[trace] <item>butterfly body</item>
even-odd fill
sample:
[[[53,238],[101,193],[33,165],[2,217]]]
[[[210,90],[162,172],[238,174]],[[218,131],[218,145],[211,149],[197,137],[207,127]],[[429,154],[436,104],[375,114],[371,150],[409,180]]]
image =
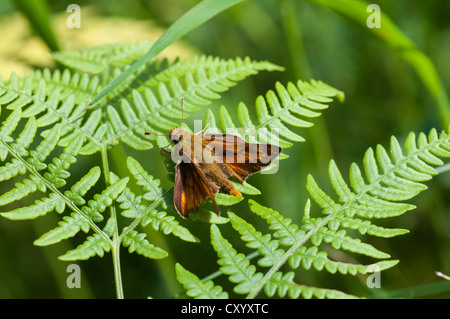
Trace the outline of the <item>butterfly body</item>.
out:
[[[174,145],[171,155],[176,164],[175,169],[174,202],[175,208],[183,218],[187,218],[190,213],[198,209],[199,205],[210,198],[219,216],[220,212],[213,195],[220,191],[233,196],[242,196],[241,194],[228,178],[233,177],[243,184],[248,176],[258,172],[263,168],[271,163],[282,151],[280,147],[267,144],[256,144],[248,143],[240,137],[228,134],[206,134],[202,135],[192,134],[181,128],[173,128],[169,135]]]

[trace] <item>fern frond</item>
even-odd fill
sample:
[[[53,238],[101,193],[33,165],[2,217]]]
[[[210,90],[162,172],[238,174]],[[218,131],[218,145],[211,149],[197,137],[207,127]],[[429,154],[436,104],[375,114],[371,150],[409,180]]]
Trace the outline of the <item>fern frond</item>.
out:
[[[80,102],[76,102],[72,91],[64,93],[65,87],[65,83],[60,83],[58,88],[55,83],[49,83],[47,77],[34,82],[32,75],[22,80],[15,76],[11,77],[8,83],[0,83],[0,106],[6,106],[6,109],[20,110],[20,113],[12,113],[23,118],[36,117],[37,128],[40,128],[61,123],[61,129],[60,133],[63,138],[59,142],[61,146],[67,146],[72,139],[78,134],[82,134],[84,139],[89,142],[81,149],[81,154],[91,154],[101,150],[102,140],[106,132],[106,124],[100,124],[101,115],[100,110],[95,111],[90,114],[84,122],[82,118],[72,122],[71,117],[78,115],[85,108],[87,96]],[[42,136],[47,136],[52,128],[42,132]]]
[[[100,76],[89,76],[87,73],[71,72],[68,68],[61,71],[57,69],[52,71],[47,68],[41,70],[36,70],[26,77],[15,79],[18,75],[14,74],[10,77],[9,82],[17,81],[19,87],[27,87],[26,82],[31,82],[31,90],[36,90],[41,82],[45,84],[46,90],[46,96],[49,96],[51,92],[59,91],[61,101],[64,101],[70,97],[74,99],[75,104],[79,104],[91,100],[98,92],[101,87],[100,84]]]
[[[321,111],[327,108],[333,97],[337,97],[342,102],[344,98],[344,93],[320,81],[303,82],[299,80],[296,85],[290,82],[285,86],[278,82],[276,83],[275,88],[276,93],[272,90],[268,91],[265,97],[259,96],[256,100],[255,106],[258,120],[256,124],[251,120],[247,106],[243,103],[239,104],[237,113],[239,121],[239,126],[234,123],[226,108],[222,105],[219,111],[220,125],[223,131],[231,134],[240,135],[248,139],[262,143],[270,143],[278,145],[285,148],[292,146],[291,141],[300,142],[305,140],[286,125],[304,128],[310,127],[313,125],[310,119],[321,115]],[[215,131],[218,127],[215,119],[211,111],[207,116],[211,118],[210,126],[207,131]],[[237,127],[243,128],[243,134]],[[284,138],[279,138],[279,135]]]
[[[241,235],[241,239],[246,242],[247,242],[246,246],[253,249],[257,249],[260,255],[264,257],[258,260],[258,265],[266,267],[272,266],[285,252],[283,249],[278,249],[279,241],[275,240],[272,240],[270,234],[261,235],[261,232],[255,230],[253,226],[245,221],[245,220],[230,212],[229,211],[228,216],[234,229],[238,231]]]
[[[125,188],[128,181],[128,177],[118,180],[109,186],[99,194],[94,195],[94,199],[89,201],[87,206],[83,206],[81,209],[91,220],[95,222],[99,222],[103,220],[103,215],[101,214],[105,209],[113,204],[113,200],[116,200]]]
[[[386,151],[381,145],[377,146],[376,158],[372,148],[365,153],[363,164],[367,179],[366,183],[358,165],[353,163],[350,169],[350,178],[351,188],[347,185],[335,163],[331,160],[329,168],[330,179],[341,204],[337,203],[317,186],[312,176],[308,176],[307,188],[313,198],[323,209],[324,214],[331,215],[327,218],[331,220],[337,215],[343,212],[346,217],[351,217],[356,214],[364,218],[384,218],[398,216],[414,208],[415,206],[399,202],[412,198],[427,187],[420,182],[430,179],[437,171],[430,165],[442,164],[442,160],[437,161],[437,156],[444,157],[450,157],[450,142],[447,134],[443,132],[439,138],[434,128],[427,138],[422,132],[419,137],[419,148],[415,142],[415,136],[412,132],[407,138],[405,144],[406,155],[404,154],[396,138],[391,138],[391,161]],[[365,221],[362,232],[370,225]],[[339,219],[334,227],[341,223]]]
[[[358,297],[347,294],[337,290],[319,288],[296,284],[293,280],[294,276],[294,272],[289,272],[284,275],[280,272],[274,274],[268,282],[264,287],[264,292],[270,297],[274,296],[277,293],[279,297],[283,297],[287,294],[289,298],[296,299],[301,295],[303,298],[308,299],[315,297],[321,299],[354,299]]]
[[[220,97],[219,93],[224,92],[241,80],[262,70],[274,70],[279,69],[274,65],[267,62],[255,62],[248,59],[243,60],[239,59],[226,61],[222,60],[213,60],[192,70],[186,69],[176,71],[177,66],[173,67],[172,71],[167,71],[162,78],[165,79],[170,74],[174,75],[167,82],[159,81],[154,88],[145,85],[140,89],[135,89],[130,93],[128,99],[121,99],[120,112],[112,106],[108,106],[107,111],[112,134],[108,135],[106,142],[110,143],[115,140],[119,140],[136,149],[143,150],[151,148],[149,140],[155,138],[144,135],[146,131],[156,133],[169,130],[179,124],[171,119],[181,119],[180,98],[184,98],[183,111],[186,117],[191,112],[199,111],[199,106],[208,105],[211,101]],[[158,74],[151,78],[158,79]],[[180,83],[179,75],[183,76]]]
[[[62,64],[79,71],[95,74],[99,74],[104,72],[112,66],[119,67],[125,66],[130,64],[141,57],[150,49],[152,42],[145,40],[145,41],[133,43],[121,43],[107,44],[82,50],[57,52],[52,53],[53,58]]]
[[[249,260],[245,258],[245,255],[236,252],[232,245],[224,238],[216,225],[212,224],[211,227],[211,242],[219,257],[218,264],[221,266],[220,269],[222,273],[229,275],[229,280],[234,283],[239,284],[232,289],[237,293],[242,294],[249,293],[259,283],[263,276],[263,274],[256,271],[256,267],[250,264]]]
[[[310,200],[307,201],[301,226],[299,227],[276,211],[262,206],[251,200],[249,202],[251,210],[266,220],[273,235],[261,233],[243,219],[230,212],[229,217],[233,228],[241,234],[241,239],[247,243],[247,247],[256,250],[260,256],[257,265],[270,268],[264,275],[260,272],[222,236],[216,225],[211,226],[211,242],[219,256],[220,271],[230,276],[230,281],[238,284],[235,288],[235,292],[244,294],[253,299],[262,289],[269,297],[277,293],[279,297],[296,297],[340,298],[353,297],[339,291],[299,285],[293,281],[294,272],[283,273],[278,270],[287,261],[291,268],[296,269],[300,266],[306,269],[313,267],[319,271],[324,269],[329,272],[354,275],[378,272],[395,266],[399,260],[388,260],[390,255],[351,235],[343,228],[358,230],[360,234],[366,234],[386,238],[406,234],[407,230],[395,228],[391,229],[375,225],[370,219],[395,217],[415,207],[401,202],[415,196],[427,187],[420,182],[430,179],[436,172],[432,165],[443,165],[442,157],[450,157],[450,136],[443,132],[439,137],[434,129],[427,137],[422,132],[417,140],[412,132],[405,141],[405,155],[396,138],[391,139],[391,159],[383,147],[377,146],[377,158],[371,148],[364,155],[363,165],[367,181],[363,178],[360,168],[353,163],[350,170],[350,187],[344,180],[334,161],[330,161],[329,172],[331,182],[338,197],[337,202],[319,188],[312,176],[308,175],[307,188],[313,198],[322,209],[323,217],[312,218],[310,214]],[[333,249],[369,256],[381,260],[373,264],[363,265],[342,262],[329,259],[328,254],[320,249],[323,243],[330,243]],[[279,246],[288,246],[289,250],[284,250]]]
[[[70,176],[68,169],[74,162],[82,141],[81,137],[75,138],[70,146],[66,148],[58,158],[54,158],[52,163],[47,166],[43,162],[55,145],[59,135],[59,128],[57,125],[53,130],[54,136],[44,139],[39,145],[34,152],[31,152],[28,161],[24,158],[28,153],[14,145],[18,142],[9,144],[4,136],[0,138],[3,148],[7,150],[16,160],[14,163],[23,167],[22,172],[24,173],[29,172],[29,177],[18,183],[9,191],[0,196],[0,205],[3,206],[15,201],[21,199],[38,190],[42,192],[46,192],[47,188],[56,189],[65,185],[65,179]],[[61,198],[53,194],[51,197],[36,201],[35,205],[27,207],[21,207],[9,212],[3,212],[2,216],[15,219],[32,218],[40,216],[56,208],[57,212],[63,212],[65,205]],[[6,121],[16,120],[13,111]],[[48,171],[43,174],[38,172],[48,167]],[[30,135],[28,145],[34,139]],[[16,175],[10,174],[9,179]]]
[[[86,260],[93,256],[98,255],[99,257],[103,257],[104,253],[111,251],[111,246],[102,236],[96,233],[87,238],[85,242],[81,244],[76,248],[67,252],[64,255],[57,257],[61,260],[65,261],[82,260]]]
[[[252,210],[257,211],[259,216],[263,216],[270,221],[270,228],[276,231],[278,238],[295,238],[295,241],[285,240],[284,245],[291,247],[288,251],[278,248],[282,240],[271,239],[271,234],[263,234],[255,229],[252,225],[229,211],[228,214],[233,228],[241,234],[241,239],[247,243],[247,247],[257,250],[260,257],[257,264],[262,267],[270,267],[270,276],[257,272],[255,267],[241,254],[237,253],[229,242],[222,237],[218,229],[211,229],[211,242],[219,257],[220,271],[230,276],[230,281],[239,284],[233,291],[242,294],[249,294],[253,291],[261,289],[271,298],[277,292],[279,297],[284,297],[287,293],[289,297],[296,298],[301,295],[305,298],[315,297],[320,298],[346,298],[353,297],[340,291],[306,286],[293,282],[293,272],[283,273],[274,271],[280,267],[280,261],[288,259],[291,268],[296,269],[300,266],[306,269],[313,267],[319,271],[325,269],[331,273],[337,273],[355,275],[359,273],[364,274],[385,270],[397,264],[398,260],[385,260],[369,265],[362,265],[339,262],[328,259],[326,252],[320,251],[315,242],[311,239],[313,246],[309,248],[302,246],[296,247],[296,242],[306,239],[300,235],[305,236],[306,232],[297,228],[288,218],[284,218],[281,214],[251,201]]]
[[[222,81],[227,83],[221,86],[220,81],[213,80],[219,84],[215,85],[217,91],[225,90],[229,87],[234,85],[248,76],[264,70],[271,71],[281,71],[285,69],[266,61],[252,61],[249,57],[232,59],[222,59],[218,57],[208,56],[203,55],[181,61],[176,61],[169,66],[163,67],[159,66],[160,71],[142,85],[151,87],[159,85],[162,82],[170,82],[172,78],[192,78],[197,77],[199,81],[206,78],[213,79],[217,77],[222,77]],[[162,64],[168,63],[163,60]]]
[[[158,247],[156,247],[152,244],[145,238],[147,234],[139,233],[135,230],[129,232],[124,236],[123,241],[123,246],[129,248],[129,253],[135,252],[144,256],[148,258],[155,259],[159,259],[167,257],[168,253],[162,249]]]
[[[229,297],[227,292],[224,292],[221,286],[214,285],[214,283],[210,280],[203,282],[195,275],[177,263],[175,266],[177,279],[183,286],[186,290],[186,294],[190,297],[197,299],[228,299]]]

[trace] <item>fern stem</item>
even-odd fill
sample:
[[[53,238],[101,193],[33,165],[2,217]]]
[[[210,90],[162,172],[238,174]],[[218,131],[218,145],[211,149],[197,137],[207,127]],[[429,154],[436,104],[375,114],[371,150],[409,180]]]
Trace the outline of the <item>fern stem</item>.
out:
[[[113,203],[110,207],[110,211],[111,217],[114,221],[114,229],[112,237],[112,243],[111,247],[113,260],[114,273],[116,290],[116,294],[118,299],[124,299],[122,279],[121,275],[120,256],[120,248],[122,240],[122,237],[119,235],[118,228],[117,216],[115,204]],[[101,150],[101,154],[103,170],[106,186],[111,185],[111,180],[110,175],[108,158],[107,149],[107,145],[103,143]]]
[[[113,241],[112,250],[113,262],[114,272],[116,291],[116,295],[118,299],[124,299],[123,288],[121,272],[120,259],[120,249],[121,241],[119,237],[113,236],[115,237]]]
[[[323,219],[322,222],[316,224],[316,227],[312,228],[305,236],[295,244],[287,251],[283,255],[271,268],[264,276],[263,278],[257,286],[253,287],[252,291],[247,295],[246,299],[254,299],[272,276],[274,274],[275,274],[288,259],[297,249],[306,243],[313,234],[326,225],[330,219],[334,217],[338,212],[334,213],[336,214],[332,214]]]
[[[130,224],[130,225],[125,228],[119,237],[123,238],[137,227],[140,223],[143,217],[147,215],[147,213],[151,211],[157,207],[161,202],[167,196],[172,192],[173,192],[173,188],[172,188],[167,191],[158,199],[157,199],[149,206],[147,208],[144,212],[135,218],[134,219]]]
[[[450,171],[450,163],[447,163],[442,166],[437,168],[436,167],[436,172],[437,170],[438,174],[440,174]]]

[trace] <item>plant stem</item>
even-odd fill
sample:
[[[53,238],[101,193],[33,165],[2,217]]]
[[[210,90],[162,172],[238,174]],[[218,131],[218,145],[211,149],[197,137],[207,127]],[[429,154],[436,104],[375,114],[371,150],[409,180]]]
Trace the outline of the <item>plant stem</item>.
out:
[[[121,242],[118,237],[114,236],[112,250],[113,262],[114,272],[116,291],[116,295],[118,299],[124,299],[122,280],[121,274],[120,257],[120,248]]]
[[[114,221],[114,227],[112,243],[111,247],[113,260],[114,273],[116,290],[116,295],[118,299],[124,299],[122,280],[121,276],[120,255],[120,247],[122,238],[119,234],[117,225],[118,223],[117,219],[116,208],[114,204],[110,208],[111,217]],[[107,187],[111,184],[109,166],[107,150],[107,144],[102,144],[101,154],[103,170],[106,186]]]

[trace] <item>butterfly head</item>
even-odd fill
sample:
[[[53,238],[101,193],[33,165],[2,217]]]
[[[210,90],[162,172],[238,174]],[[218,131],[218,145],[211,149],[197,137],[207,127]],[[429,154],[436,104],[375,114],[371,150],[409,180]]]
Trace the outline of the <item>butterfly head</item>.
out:
[[[169,134],[170,138],[174,143],[175,144],[177,144],[189,135],[189,133],[185,130],[181,128],[173,128],[170,132]]]

